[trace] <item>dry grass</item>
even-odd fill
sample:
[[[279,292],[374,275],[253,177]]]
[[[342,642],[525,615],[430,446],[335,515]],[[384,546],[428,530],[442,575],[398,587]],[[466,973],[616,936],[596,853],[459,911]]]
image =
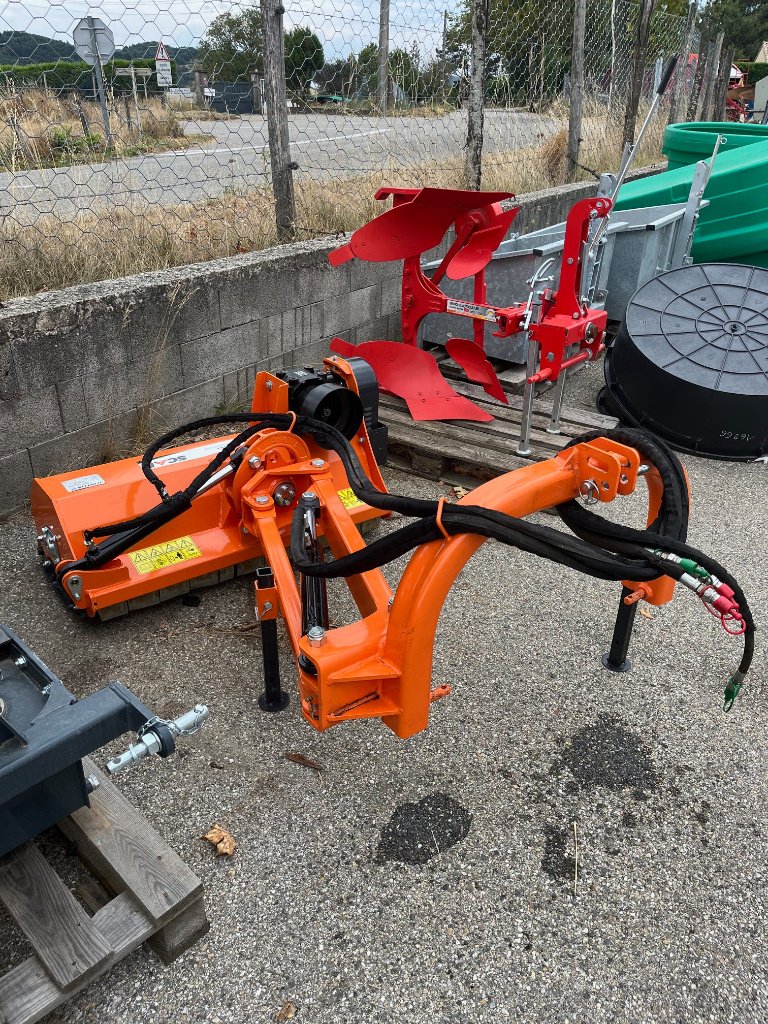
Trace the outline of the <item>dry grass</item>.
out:
[[[99,104],[83,103],[80,108],[83,118],[72,100],[50,96],[42,90],[26,90],[20,93],[7,89],[0,92],[0,169],[12,172],[22,170],[91,162],[122,156],[129,156],[171,148],[180,148],[199,141],[208,136],[186,136],[176,112],[156,98],[140,99],[141,131],[138,131],[134,102],[129,99],[130,125],[124,101],[117,98],[112,105],[110,123],[115,148],[108,148]]]
[[[267,186],[245,192],[229,191],[212,201],[162,208],[137,204],[135,208],[92,210],[66,222],[48,215],[29,226],[7,224],[0,231],[0,300],[73,285],[260,250],[277,244],[272,193]],[[392,165],[382,171],[362,176],[314,181],[305,177],[296,179],[298,237],[317,237],[351,231],[381,212],[383,206],[372,198],[378,188],[389,185],[430,186],[452,188],[465,188],[464,163],[460,158],[405,166]],[[537,146],[488,155],[484,159],[483,188],[520,194],[564,181],[566,132],[561,127]],[[580,160],[585,167],[616,170],[619,160],[620,139],[606,133],[604,118],[586,117]],[[658,121],[638,156],[636,167],[658,160],[663,125]],[[579,178],[589,178],[588,171],[579,171]]]

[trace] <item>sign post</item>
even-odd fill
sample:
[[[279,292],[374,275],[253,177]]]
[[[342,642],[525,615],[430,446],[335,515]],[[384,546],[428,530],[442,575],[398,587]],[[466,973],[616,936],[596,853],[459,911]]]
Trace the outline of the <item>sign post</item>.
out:
[[[114,37],[111,31],[101,19],[88,16],[80,20],[74,29],[73,38],[76,54],[93,67],[108,147],[114,150],[114,140],[111,132],[103,67],[103,61],[111,58],[115,51]]]
[[[137,84],[137,78],[142,78],[144,83],[145,96],[146,98],[146,80],[152,73],[150,69],[145,67],[137,67],[133,65],[127,68],[119,68],[115,69],[115,74],[119,76],[129,76],[131,79],[132,93],[137,121],[138,132],[141,133],[141,119],[139,102]]]
[[[164,44],[161,40],[158,44],[155,61],[156,71],[156,75],[158,87],[165,88],[173,86],[173,82],[170,57]]]

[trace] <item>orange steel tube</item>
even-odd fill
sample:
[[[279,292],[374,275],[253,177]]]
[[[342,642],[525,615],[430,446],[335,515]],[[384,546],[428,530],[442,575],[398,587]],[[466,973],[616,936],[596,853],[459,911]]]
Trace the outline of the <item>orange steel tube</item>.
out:
[[[358,621],[328,631],[314,645],[302,634],[301,604],[294,571],[285,550],[285,541],[276,525],[274,508],[261,503],[252,520],[275,577],[281,609],[297,659],[302,713],[319,731],[345,720],[379,717],[402,739],[427,728],[432,694],[431,683],[434,641],[441,608],[457,575],[486,538],[475,534],[460,534],[421,545],[413,554],[394,595],[379,568],[346,580],[362,617]],[[601,438],[568,449],[553,459],[519,469],[485,483],[460,500],[459,505],[477,505],[519,517],[577,498],[585,481],[592,481],[602,503],[632,491],[637,481],[638,452],[611,440]],[[365,547],[328,471],[312,476],[311,487],[320,498],[322,531],[337,558]],[[649,494],[649,521],[656,517],[661,494],[661,479],[653,469],[647,475]],[[670,599],[673,581],[664,579],[649,585],[648,599],[658,604]]]
[[[445,541],[435,541],[421,547],[414,554],[397,589],[385,645],[385,654],[398,664],[401,672],[401,713],[385,721],[400,737],[408,737],[428,726],[434,638],[440,613],[453,581],[470,558],[487,539],[479,535],[462,534]],[[580,479],[563,458],[529,466],[488,482],[461,499],[458,503],[479,505],[520,517],[574,498],[578,495]]]
[[[322,647],[314,648],[302,637],[299,650],[314,667],[314,673],[299,669],[303,713],[318,730],[349,718],[380,717],[399,737],[407,738],[428,726],[433,648],[439,614],[455,577],[486,538],[468,534],[425,544],[415,551],[401,580],[389,615],[381,600],[389,592],[377,584],[377,610],[368,618],[328,632]],[[555,459],[528,466],[485,483],[461,500],[460,504],[477,504],[520,517],[576,497],[582,480],[571,451]],[[621,461],[623,457],[618,454],[606,456]],[[616,495],[605,493],[606,500]]]

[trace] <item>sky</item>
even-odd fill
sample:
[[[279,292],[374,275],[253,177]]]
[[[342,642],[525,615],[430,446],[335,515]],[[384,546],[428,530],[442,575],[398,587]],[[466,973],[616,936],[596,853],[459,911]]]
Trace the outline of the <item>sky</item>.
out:
[[[43,0],[0,0],[0,31],[19,30],[60,39],[71,39],[73,28],[80,18],[89,15],[101,18],[112,29],[117,47],[145,40],[162,39],[165,43],[178,46],[197,45],[212,20],[220,13],[237,10],[238,5],[220,0],[103,0],[95,5],[83,0],[65,0],[50,3]],[[285,27],[308,26],[317,34],[323,44],[327,61],[355,52],[378,38],[378,3],[359,0],[286,0]],[[438,5],[425,0],[390,0],[390,46],[408,48],[415,42],[423,56],[431,56],[440,44],[442,34],[443,10],[455,11],[460,0],[449,0]]]

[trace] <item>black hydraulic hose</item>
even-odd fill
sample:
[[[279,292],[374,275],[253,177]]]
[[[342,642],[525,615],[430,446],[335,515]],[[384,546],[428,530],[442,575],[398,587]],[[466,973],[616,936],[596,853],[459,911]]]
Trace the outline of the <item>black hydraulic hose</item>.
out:
[[[101,566],[188,508],[201,487],[250,438],[264,428],[294,429],[300,434],[312,434],[322,446],[339,454],[351,489],[358,498],[377,510],[397,512],[415,520],[363,549],[330,562],[318,562],[308,557],[305,547],[303,512],[297,507],[292,521],[291,556],[296,569],[308,577],[334,578],[352,576],[382,566],[418,546],[443,536],[437,522],[438,502],[380,492],[369,479],[348,439],[332,426],[309,417],[272,413],[246,413],[203,418],[166,433],[149,447],[142,458],[142,471],[161,496],[161,503],[132,520],[87,531],[86,539],[104,535],[109,539],[91,547],[82,559],[62,567],[59,573]],[[657,548],[695,561],[732,588],[745,622],[745,651],[735,679],[739,687],[750,664],[754,647],[754,622],[746,598],[736,580],[718,562],[686,544],[689,508],[687,482],[678,457],[662,442],[638,430],[620,428],[609,431],[594,431],[573,440],[571,446],[605,436],[634,448],[659,472],[662,482],[661,504],[656,520],[646,530],[636,530],[609,522],[572,500],[556,508],[574,536],[490,509],[477,506],[451,504],[442,508],[441,525],[450,534],[477,533],[600,579],[650,581],[664,574],[680,578],[682,569],[652,553]],[[230,441],[184,490],[169,496],[161,479],[151,467],[156,454],[182,435],[207,426],[244,422],[250,424]]]
[[[639,451],[660,474],[663,486],[659,514],[649,528],[640,531],[606,521],[574,501],[564,503],[555,510],[584,544],[580,545],[560,532],[477,506],[451,505],[444,508],[440,519],[447,533],[478,533],[602,579],[649,581],[666,574],[679,579],[685,570],[651,553],[656,547],[693,560],[732,588],[745,623],[744,652],[738,669],[728,684],[737,692],[753,658],[755,623],[746,598],[737,580],[713,558],[686,544],[689,509],[689,496],[686,476],[678,457],[665,443],[638,430],[619,428],[609,431],[595,431],[574,439],[569,446],[608,436]],[[307,562],[302,549],[300,524],[294,516],[291,539],[291,556],[300,572],[328,577],[347,576],[379,567],[421,544],[443,536],[437,524],[437,504],[378,493],[363,472],[350,445],[336,446],[329,432],[325,440],[342,458],[354,493],[372,507],[423,517],[420,522],[408,525],[360,551],[321,566]],[[726,688],[727,708],[736,694],[729,700]]]

